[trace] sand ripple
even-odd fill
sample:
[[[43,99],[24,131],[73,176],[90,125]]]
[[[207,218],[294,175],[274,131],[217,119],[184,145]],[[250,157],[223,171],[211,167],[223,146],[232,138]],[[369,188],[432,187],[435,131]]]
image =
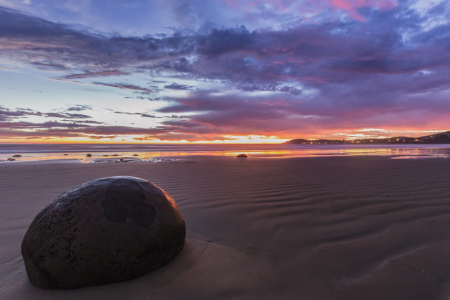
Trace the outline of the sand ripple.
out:
[[[392,160],[381,157],[322,157],[308,158],[261,160],[218,159],[193,163],[161,164],[135,163],[131,164],[37,165],[13,165],[0,169],[0,189],[2,193],[0,204],[0,299],[346,299],[427,299],[449,299],[450,288],[450,159],[434,160]],[[70,291],[47,291],[34,288],[27,280],[22,259],[19,254],[21,240],[28,225],[41,208],[66,189],[95,178],[115,175],[128,175],[142,177],[155,183],[170,193],[176,201],[186,221],[188,233],[185,249],[172,263],[157,271],[129,282]]]

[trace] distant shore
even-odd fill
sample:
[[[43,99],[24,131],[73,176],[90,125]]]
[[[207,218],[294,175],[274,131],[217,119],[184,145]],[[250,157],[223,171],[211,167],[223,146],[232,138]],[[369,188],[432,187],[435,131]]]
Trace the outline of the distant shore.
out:
[[[285,144],[319,144],[324,145],[331,144],[362,144],[385,145],[399,145],[414,144],[419,145],[446,144],[450,144],[450,131],[445,131],[447,132],[443,132],[431,135],[419,137],[407,137],[403,136],[387,138],[376,138],[354,139],[349,140],[343,139],[344,140],[334,139],[318,139],[314,140],[308,139],[295,139],[285,142]]]

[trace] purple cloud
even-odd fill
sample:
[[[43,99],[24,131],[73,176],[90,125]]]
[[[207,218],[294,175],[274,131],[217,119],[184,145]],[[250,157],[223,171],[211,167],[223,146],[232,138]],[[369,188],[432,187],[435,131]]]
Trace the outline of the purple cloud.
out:
[[[184,85],[178,84],[174,82],[174,83],[165,86],[166,89],[175,90],[189,90],[193,89],[193,87],[188,85]]]
[[[114,84],[110,84],[98,82],[93,82],[93,84],[98,85],[104,86],[117,88],[122,89],[135,91],[147,93],[153,93],[153,90],[152,90],[142,87],[134,85],[118,83]]]
[[[62,78],[69,79],[79,79],[95,77],[115,76],[131,75],[127,72],[123,72],[115,70],[105,70],[107,71],[95,72],[87,72],[79,74],[73,74],[65,76]]]
[[[198,1],[171,0],[167,4],[176,12],[186,17],[186,22],[196,20],[197,28],[179,28],[172,34],[150,35],[140,37],[95,33],[85,29],[48,21],[7,8],[0,8],[0,56],[8,60],[24,62],[35,67],[57,70],[66,74],[62,78],[73,80],[114,75],[127,76],[139,75],[158,78],[152,82],[164,87],[157,88],[121,83],[105,83],[98,80],[92,84],[137,92],[135,98],[148,99],[145,95],[152,92],[152,100],[170,102],[152,114],[139,114],[143,117],[157,118],[161,114],[190,114],[181,120],[161,120],[160,126],[145,133],[116,127],[110,133],[118,135],[133,132],[152,138],[159,135],[180,136],[247,134],[273,134],[292,137],[300,133],[317,134],[341,130],[378,127],[401,128],[405,127],[447,128],[450,105],[448,98],[450,67],[450,25],[448,21],[436,22],[432,20],[448,20],[450,15],[449,3],[444,2],[427,10],[425,15],[413,9],[408,1],[343,0],[317,1],[306,1],[301,5],[292,1],[219,1],[202,7]],[[302,16],[307,5],[314,8],[314,22],[304,19],[283,23],[290,26],[271,26],[256,28],[248,26],[222,26],[206,22],[207,10],[218,11],[225,7],[236,12],[236,20],[243,16],[284,20],[281,16],[296,8]],[[38,112],[4,110],[0,114],[0,121],[9,122]],[[104,135],[107,130],[100,125],[78,129],[84,134]],[[42,117],[78,118],[76,113],[40,113]],[[184,90],[187,96],[180,99],[169,94],[172,90]],[[194,86],[179,84],[183,80],[200,83]],[[343,11],[346,17],[335,17]],[[218,19],[222,20],[223,14],[218,13]]]

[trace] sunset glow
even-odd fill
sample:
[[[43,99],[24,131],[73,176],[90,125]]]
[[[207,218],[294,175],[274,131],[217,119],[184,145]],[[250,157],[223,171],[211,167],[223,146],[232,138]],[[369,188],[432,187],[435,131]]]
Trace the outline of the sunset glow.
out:
[[[77,1],[71,2],[51,0],[29,1],[0,0],[0,143],[257,143],[282,143],[294,138],[317,139],[383,138],[397,136],[419,136],[450,130],[449,53],[450,6],[448,1],[343,0],[301,1],[281,0],[259,1],[250,0],[196,1],[176,0],[166,1]]]

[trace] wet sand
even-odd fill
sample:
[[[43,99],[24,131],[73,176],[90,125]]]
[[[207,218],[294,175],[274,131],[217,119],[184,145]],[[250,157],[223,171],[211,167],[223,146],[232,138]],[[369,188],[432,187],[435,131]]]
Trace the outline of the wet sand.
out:
[[[449,299],[450,288],[450,159],[391,160],[387,157],[321,157],[313,158],[257,159],[215,158],[188,163],[75,164],[47,163],[0,164],[0,299],[306,299],[427,299]],[[37,289],[28,281],[20,252],[22,237],[35,215],[58,195],[70,188],[92,179],[116,175],[129,175],[145,178],[167,191],[176,201],[184,217],[188,231],[185,248],[176,259],[164,267],[143,277],[127,282],[68,291],[54,291]]]

